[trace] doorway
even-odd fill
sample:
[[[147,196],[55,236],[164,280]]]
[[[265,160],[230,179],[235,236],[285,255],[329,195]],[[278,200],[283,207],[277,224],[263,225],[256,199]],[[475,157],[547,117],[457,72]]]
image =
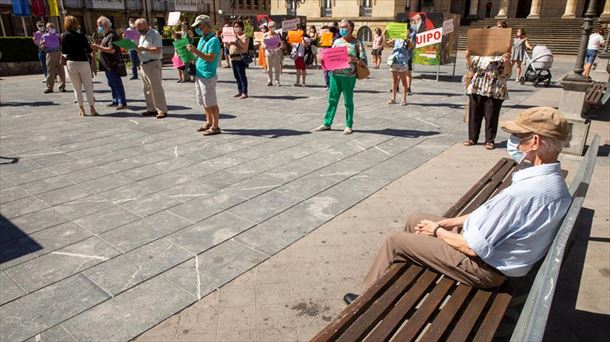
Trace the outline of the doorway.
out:
[[[529,15],[531,10],[532,0],[519,0],[518,3],[516,15],[516,18],[525,18]]]

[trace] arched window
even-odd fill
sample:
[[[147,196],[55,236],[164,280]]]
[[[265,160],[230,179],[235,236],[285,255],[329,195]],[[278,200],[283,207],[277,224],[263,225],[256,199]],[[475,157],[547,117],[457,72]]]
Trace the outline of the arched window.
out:
[[[367,26],[364,26],[360,28],[357,33],[357,38],[362,41],[365,42],[371,42],[372,40],[372,33],[371,29]]]

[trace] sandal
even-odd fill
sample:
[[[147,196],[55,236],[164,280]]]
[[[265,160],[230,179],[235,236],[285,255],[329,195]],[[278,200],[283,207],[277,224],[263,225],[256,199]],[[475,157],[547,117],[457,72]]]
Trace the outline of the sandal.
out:
[[[495,144],[492,142],[487,143],[485,144],[485,148],[488,150],[494,150],[495,148]]]
[[[202,126],[197,129],[197,132],[203,132],[211,128],[212,127],[211,123],[206,123],[206,125]]]
[[[469,139],[465,141],[464,141],[463,145],[466,146],[472,146],[477,144],[473,141],[474,140]]]
[[[392,100],[390,100],[386,103],[391,104],[396,104],[396,101],[391,99]]]
[[[407,105],[407,101],[406,100],[401,102],[401,106],[406,106]]]
[[[210,129],[203,132],[203,135],[206,136],[216,135],[221,134],[221,131],[219,127],[215,128],[210,128]]]

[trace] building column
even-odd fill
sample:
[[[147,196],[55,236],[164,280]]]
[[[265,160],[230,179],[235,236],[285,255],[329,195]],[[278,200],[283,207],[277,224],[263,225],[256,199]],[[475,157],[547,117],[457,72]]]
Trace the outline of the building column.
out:
[[[469,13],[468,17],[478,17],[478,12],[479,0],[471,0],[470,4]]]
[[[542,5],[542,0],[533,0],[531,6],[530,14],[529,14],[527,18],[530,19],[539,19],[540,17],[540,12]]]
[[[561,18],[564,19],[573,19],[575,18],[576,8],[578,4],[578,0],[567,0],[565,11]]]
[[[604,21],[606,22],[610,21],[610,0],[606,0],[605,3],[603,10],[603,12],[600,17],[600,21]]]
[[[501,0],[500,4],[500,8],[498,13],[495,18],[498,19],[506,19],[508,18],[508,14],[509,0]]]

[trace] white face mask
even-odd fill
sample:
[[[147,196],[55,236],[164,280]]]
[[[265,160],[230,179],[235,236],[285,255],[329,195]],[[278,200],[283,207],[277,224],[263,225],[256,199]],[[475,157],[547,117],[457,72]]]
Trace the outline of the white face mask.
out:
[[[135,28],[135,23],[130,23],[129,26],[132,30],[133,29]]]
[[[44,26],[37,26],[37,27],[40,32],[44,32]]]
[[[507,151],[513,160],[520,164],[524,161],[531,149],[525,152],[520,151],[518,147],[522,139],[512,133],[507,142]],[[522,140],[528,140],[533,137],[529,137]]]
[[[55,34],[56,32],[57,31],[53,28],[49,29],[49,31],[50,34]]]

